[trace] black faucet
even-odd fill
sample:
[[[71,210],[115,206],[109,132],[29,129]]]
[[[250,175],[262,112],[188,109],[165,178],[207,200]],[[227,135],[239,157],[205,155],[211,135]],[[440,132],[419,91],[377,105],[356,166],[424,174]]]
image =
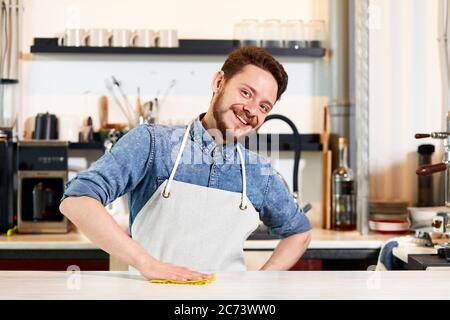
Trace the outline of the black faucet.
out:
[[[293,140],[294,142],[294,158],[293,181],[293,192],[292,194],[296,202],[298,198],[298,189],[299,191],[298,183],[298,179],[299,165],[301,157],[301,137],[299,131],[295,125],[290,119],[285,116],[278,114],[271,114],[266,117],[264,123],[271,120],[275,119],[280,120],[288,124],[292,131],[294,136]],[[312,208],[311,204],[307,203],[303,209],[304,214]],[[284,178],[278,173],[283,180],[287,188],[289,189],[287,184]]]

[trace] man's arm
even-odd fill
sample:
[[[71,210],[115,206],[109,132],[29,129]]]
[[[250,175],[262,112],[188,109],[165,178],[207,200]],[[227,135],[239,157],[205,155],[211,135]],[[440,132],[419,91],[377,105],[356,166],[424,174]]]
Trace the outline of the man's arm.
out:
[[[260,270],[266,271],[273,270],[271,271],[280,270],[289,270],[301,257],[304,253],[308,247],[311,240],[311,231],[293,235],[286,238],[280,241],[278,245],[269,259]]]
[[[143,276],[149,279],[159,279],[180,280],[182,281],[191,280],[210,279],[209,275],[204,274],[187,269],[187,268],[160,262],[149,254],[146,251],[139,243],[129,237],[129,236],[118,224],[98,200],[85,196],[75,197],[69,196],[62,201],[60,205],[60,211],[73,223],[74,223],[83,234],[103,250],[132,266],[139,270]]]

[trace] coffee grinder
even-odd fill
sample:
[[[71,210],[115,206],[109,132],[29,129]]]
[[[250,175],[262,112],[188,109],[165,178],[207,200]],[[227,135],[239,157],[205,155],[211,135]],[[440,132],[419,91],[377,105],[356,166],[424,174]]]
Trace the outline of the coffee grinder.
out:
[[[68,177],[68,141],[46,140],[26,140],[28,141],[18,141],[18,233],[67,233],[70,228],[70,224],[66,217],[59,211],[59,204],[64,192],[64,187]]]

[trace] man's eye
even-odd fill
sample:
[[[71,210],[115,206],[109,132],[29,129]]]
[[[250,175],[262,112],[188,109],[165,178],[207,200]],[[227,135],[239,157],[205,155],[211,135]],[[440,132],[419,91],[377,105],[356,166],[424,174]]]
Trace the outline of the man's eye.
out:
[[[261,105],[261,107],[265,112],[269,112],[270,110],[270,108],[266,105]]]
[[[241,91],[244,96],[246,97],[250,97],[250,95],[249,91],[245,90],[243,90]]]

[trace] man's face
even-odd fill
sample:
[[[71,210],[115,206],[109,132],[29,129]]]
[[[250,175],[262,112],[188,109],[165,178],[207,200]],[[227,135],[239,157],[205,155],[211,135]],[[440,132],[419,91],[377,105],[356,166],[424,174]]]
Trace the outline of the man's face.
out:
[[[247,65],[238,73],[224,82],[216,89],[212,104],[213,111],[213,115],[219,130],[222,132],[223,136],[229,138],[231,134],[234,140],[246,135],[260,127],[264,122],[265,118],[272,109],[276,101],[278,87],[275,78],[267,71],[253,65]],[[220,77],[220,74],[215,78]]]

